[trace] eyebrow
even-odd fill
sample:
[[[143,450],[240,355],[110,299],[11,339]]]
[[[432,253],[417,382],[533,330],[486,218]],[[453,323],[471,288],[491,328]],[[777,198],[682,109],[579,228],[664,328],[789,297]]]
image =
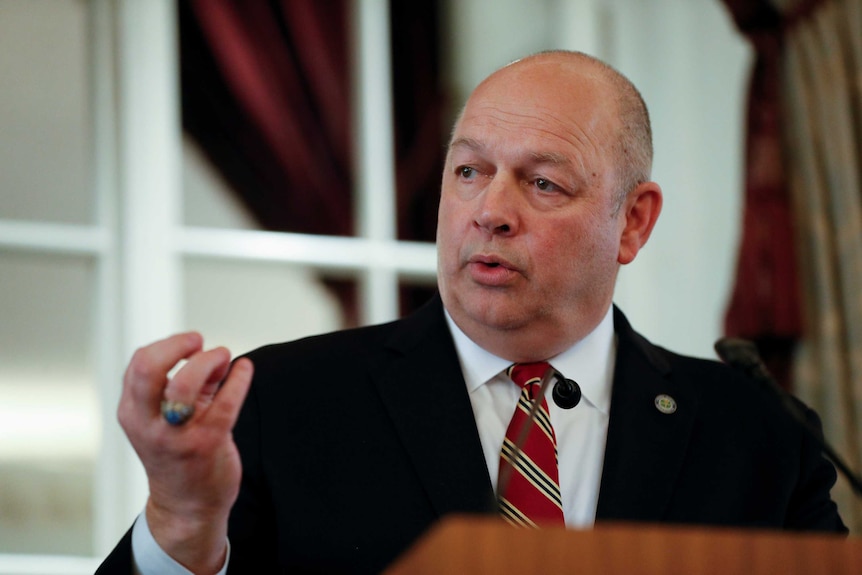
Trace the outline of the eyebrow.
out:
[[[452,140],[449,145],[449,150],[457,148],[465,147],[474,151],[481,151],[485,149],[485,146],[477,140],[471,138],[463,137],[459,137]]]
[[[568,166],[572,165],[571,159],[563,154],[552,152],[533,152],[529,154],[531,162],[538,164],[549,164],[561,166]],[[483,152],[487,147],[479,141],[472,138],[464,137],[459,137],[452,140],[449,145],[450,150],[458,148],[466,148],[476,152]]]
[[[536,163],[541,164],[549,164],[563,166],[569,166],[573,164],[570,158],[562,154],[553,152],[535,152],[530,154],[531,160]]]

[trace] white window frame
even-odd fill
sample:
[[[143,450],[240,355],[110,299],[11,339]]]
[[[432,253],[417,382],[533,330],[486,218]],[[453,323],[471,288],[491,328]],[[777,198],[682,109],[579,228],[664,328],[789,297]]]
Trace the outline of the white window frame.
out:
[[[398,281],[434,282],[437,254],[433,244],[396,240],[388,0],[355,0],[352,13],[356,129],[357,210],[355,216],[359,235],[352,238],[183,226],[181,214],[181,129],[179,103],[176,0],[88,0],[90,88],[93,125],[93,190],[98,212],[93,225],[0,220],[0,250],[90,256],[96,263],[93,340],[98,366],[96,383],[101,401],[102,439],[94,486],[95,558],[44,555],[0,554],[0,574],[91,574],[143,507],[148,490],[142,468],[115,420],[124,364],[136,348],[177,330],[182,312],[182,259],[191,256],[224,260],[300,264],[315,269],[353,274],[358,280],[360,319],[364,324],[386,321],[398,316]]]

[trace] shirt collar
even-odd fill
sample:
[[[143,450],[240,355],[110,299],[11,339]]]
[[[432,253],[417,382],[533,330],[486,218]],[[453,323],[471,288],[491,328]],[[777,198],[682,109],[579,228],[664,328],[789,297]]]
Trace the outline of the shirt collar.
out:
[[[607,313],[597,327],[585,337],[567,350],[547,360],[554,368],[566,377],[577,382],[581,389],[583,398],[604,414],[609,413],[614,363],[616,353],[616,341],[613,324],[613,306],[610,306]],[[512,362],[494,355],[481,347],[469,338],[454,322],[448,312],[444,310],[447,323],[451,332],[467,388],[470,393],[488,382],[507,368]]]

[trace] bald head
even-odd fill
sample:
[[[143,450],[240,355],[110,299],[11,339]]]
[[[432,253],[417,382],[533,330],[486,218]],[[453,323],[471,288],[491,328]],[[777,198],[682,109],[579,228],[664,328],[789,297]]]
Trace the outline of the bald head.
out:
[[[628,193],[641,183],[649,181],[651,172],[653,153],[651,126],[647,108],[639,91],[625,76],[604,62],[581,52],[556,50],[535,54],[516,61],[498,70],[481,83],[474,93],[480,93],[486,84],[499,81],[509,82],[515,77],[523,78],[530,69],[556,67],[555,74],[561,80],[560,85],[569,87],[573,99],[579,98],[587,83],[593,84],[596,89],[603,91],[602,99],[611,104],[609,149],[616,176],[616,191],[618,208]],[[571,81],[565,82],[561,75],[571,76]],[[518,91],[518,86],[512,85],[511,90]]]
[[[649,125],[643,103],[630,83],[606,65],[581,53],[557,52],[534,55],[498,70],[473,91],[454,128],[443,173],[438,221],[438,283],[443,301],[454,322],[479,346],[511,361],[535,361],[557,355],[591,332],[609,310],[619,267],[631,262],[649,237],[661,208],[661,188],[648,178],[650,164]]]

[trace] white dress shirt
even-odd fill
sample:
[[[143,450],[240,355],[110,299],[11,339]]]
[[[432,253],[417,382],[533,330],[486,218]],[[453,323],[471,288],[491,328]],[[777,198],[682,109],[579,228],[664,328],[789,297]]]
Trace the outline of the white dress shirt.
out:
[[[144,511],[138,517],[133,527],[132,536],[133,570],[133,575],[194,575],[194,573],[184,567],[170,556],[158,545],[149,529]],[[221,570],[215,575],[226,575],[230,554],[230,545],[228,540],[226,558]]]
[[[603,320],[590,334],[571,348],[547,361],[564,376],[577,382],[583,393],[578,405],[568,410],[558,407],[549,397],[548,406],[557,441],[560,485],[566,526],[578,528],[588,527],[594,524],[608,426],[611,391],[616,347],[612,309],[610,307]],[[446,317],[453,338],[470,399],[492,484],[496,491],[500,451],[506,431],[518,401],[520,389],[504,374],[511,362],[493,355],[480,347],[461,331],[447,312]],[[162,550],[151,534],[146,521],[145,513],[141,513],[133,528],[132,545],[135,573],[139,575],[187,575],[191,573]],[[227,570],[227,562],[217,575],[224,575]]]
[[[594,524],[608,425],[616,344],[611,307],[602,321],[588,336],[564,352],[547,360],[560,373],[578,383],[582,392],[581,402],[572,409],[564,409],[557,406],[550,397],[551,384],[546,391],[551,421],[557,440],[560,488],[566,525],[570,527],[588,527]],[[469,339],[457,326],[447,313],[446,317],[452,334],[469,394],[492,484],[496,490],[500,452],[504,437],[518,401],[521,389],[504,374],[511,362],[491,354]]]

